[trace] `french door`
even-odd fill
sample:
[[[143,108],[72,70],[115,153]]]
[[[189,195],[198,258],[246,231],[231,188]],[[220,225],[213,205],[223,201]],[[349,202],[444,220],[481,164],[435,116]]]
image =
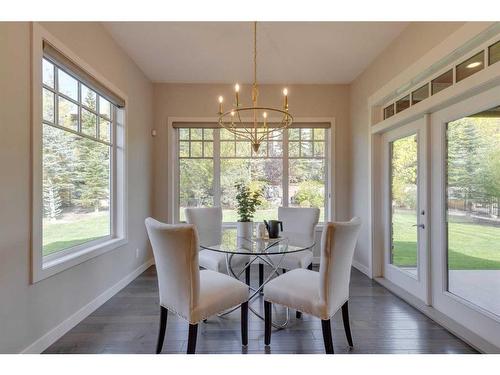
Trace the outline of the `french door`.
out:
[[[432,114],[431,118],[432,140],[432,184],[431,188],[432,218],[431,244],[432,248],[432,285],[433,307],[496,347],[488,350],[496,353],[500,347],[500,85],[480,94],[452,105]]]
[[[428,275],[429,267],[428,243],[427,180],[427,116],[410,123],[399,127],[384,134],[382,138],[383,172],[384,189],[382,207],[384,224],[384,252],[383,271],[384,277],[428,304],[429,300]]]

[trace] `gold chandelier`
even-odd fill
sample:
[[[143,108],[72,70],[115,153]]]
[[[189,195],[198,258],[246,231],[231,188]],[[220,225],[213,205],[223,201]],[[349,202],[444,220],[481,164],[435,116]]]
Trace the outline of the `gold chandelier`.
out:
[[[276,108],[261,106],[258,105],[258,100],[259,92],[257,82],[257,22],[254,22],[254,79],[252,87],[252,107],[241,106],[239,99],[239,94],[240,88],[239,84],[235,84],[235,105],[228,111],[223,112],[223,97],[219,95],[219,125],[240,138],[246,139],[250,141],[254,152],[258,152],[261,142],[267,139],[272,139],[277,137],[293,123],[293,117],[288,111],[288,92],[287,88],[283,88],[283,108]]]

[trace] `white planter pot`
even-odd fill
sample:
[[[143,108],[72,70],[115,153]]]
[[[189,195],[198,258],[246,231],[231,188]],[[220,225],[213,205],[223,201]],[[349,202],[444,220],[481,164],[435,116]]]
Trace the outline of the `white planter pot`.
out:
[[[253,222],[237,222],[237,235],[238,237],[250,240],[252,238],[253,230]]]

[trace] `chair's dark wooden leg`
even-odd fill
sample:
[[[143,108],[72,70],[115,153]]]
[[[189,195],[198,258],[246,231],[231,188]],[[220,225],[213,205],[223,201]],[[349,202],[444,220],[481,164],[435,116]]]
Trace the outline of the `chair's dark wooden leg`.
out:
[[[241,304],[241,327],[242,345],[247,347],[248,343],[248,302],[245,302]]]
[[[262,286],[264,279],[264,266],[263,264],[259,264],[259,287]]]
[[[160,307],[160,322],[159,333],[157,342],[156,353],[157,354],[161,353],[162,347],[163,345],[166,328],[167,323],[168,311],[165,307],[161,306]]]
[[[245,281],[248,286],[250,286],[251,276],[251,266],[249,265],[247,265],[245,271]]]
[[[342,314],[344,327],[347,340],[350,347],[353,347],[353,342],[350,327],[349,317],[348,306],[348,301],[347,301],[343,304],[342,309]]]
[[[188,339],[187,354],[194,354],[196,349],[197,332],[198,324],[189,324],[189,334]]]
[[[312,262],[307,268],[308,270],[312,270]]]
[[[297,319],[301,319],[302,315],[303,314],[299,311],[296,311],[296,317]]]
[[[322,330],[324,342],[325,350],[326,354],[334,354],[333,342],[332,337],[331,327],[330,320],[328,319],[326,320],[322,320]]]
[[[264,300],[265,320],[265,344],[266,346],[270,345],[271,339],[272,319],[272,306],[271,302],[265,301]]]

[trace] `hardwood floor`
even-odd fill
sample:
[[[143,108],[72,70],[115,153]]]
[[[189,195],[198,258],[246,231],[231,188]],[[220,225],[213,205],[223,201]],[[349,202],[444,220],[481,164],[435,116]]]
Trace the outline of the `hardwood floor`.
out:
[[[349,309],[354,348],[349,349],[343,328],[341,310],[335,315],[332,327],[335,353],[363,354],[368,353],[476,353],[476,351],[384,288],[353,268],[351,281]],[[46,350],[45,353],[155,353],[160,311],[155,268],[151,267]],[[323,341],[320,320],[304,314],[299,321],[292,311],[290,326],[283,330],[273,330],[271,348],[264,346],[264,322],[249,312],[248,347],[241,348],[240,325],[240,311],[236,310],[224,318],[212,317],[207,322],[199,324],[196,353],[324,353]],[[173,314],[169,314],[164,345],[162,353],[185,353],[187,348],[188,324]],[[284,319],[284,309],[273,306],[273,319]],[[263,312],[263,302],[260,298],[251,305]],[[252,270],[252,284],[258,280],[257,270]]]

